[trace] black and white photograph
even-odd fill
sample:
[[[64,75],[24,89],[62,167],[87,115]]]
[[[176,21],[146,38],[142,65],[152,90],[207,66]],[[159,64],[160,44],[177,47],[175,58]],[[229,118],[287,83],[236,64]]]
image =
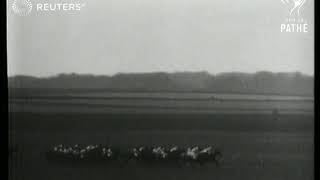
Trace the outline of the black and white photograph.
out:
[[[8,127],[8,180],[314,180],[315,97],[314,0],[306,0],[151,0],[6,0],[7,40]]]

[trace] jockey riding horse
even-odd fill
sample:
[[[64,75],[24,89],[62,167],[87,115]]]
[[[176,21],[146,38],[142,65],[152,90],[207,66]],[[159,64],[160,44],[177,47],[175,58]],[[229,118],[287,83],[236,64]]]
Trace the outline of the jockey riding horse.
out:
[[[200,165],[205,165],[203,164],[210,162],[214,162],[218,167],[220,162],[220,161],[222,157],[222,155],[220,151],[211,147],[212,146],[207,146],[209,147],[204,148],[199,152],[197,160],[198,161]]]
[[[172,162],[179,163],[181,162],[189,164],[198,163],[203,166],[206,163],[213,162],[218,165],[222,158],[222,154],[218,149],[208,146],[204,148],[200,148],[197,146],[185,148],[181,148],[177,146],[173,146],[165,148],[164,146],[148,147],[143,146],[124,149],[122,148],[111,148],[110,146],[94,145],[90,145],[82,147],[79,145],[69,146],[59,145],[54,147],[46,153],[48,160],[69,161],[84,161],[103,162],[111,160],[116,160],[123,163],[127,163],[131,160],[145,162],[149,163],[158,162]]]

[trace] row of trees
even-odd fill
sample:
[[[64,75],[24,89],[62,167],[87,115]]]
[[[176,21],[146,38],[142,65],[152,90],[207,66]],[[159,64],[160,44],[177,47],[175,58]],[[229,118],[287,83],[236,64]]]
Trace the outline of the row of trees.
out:
[[[313,88],[314,78],[297,72],[295,73],[283,73],[259,72],[251,74],[245,73],[223,73],[216,75],[212,75],[206,72],[193,72],[171,73],[164,73],[117,74],[112,76],[102,76],[74,74],[60,74],[56,76],[45,78],[39,78],[27,76],[15,76],[9,78],[9,88],[58,88],[63,89],[67,88],[74,89],[104,89],[120,91],[161,91],[171,91],[173,92],[178,91],[195,92],[193,91],[208,92],[237,93],[275,94],[292,95],[313,95]]]

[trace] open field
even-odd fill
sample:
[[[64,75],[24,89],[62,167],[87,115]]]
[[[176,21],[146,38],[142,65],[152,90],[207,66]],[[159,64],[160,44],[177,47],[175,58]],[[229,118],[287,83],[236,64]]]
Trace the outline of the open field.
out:
[[[10,123],[13,128],[11,141],[19,147],[19,153],[14,153],[13,173],[15,178],[24,180],[47,179],[57,180],[68,179],[82,180],[87,179],[157,179],[166,180],[181,179],[187,180],[196,179],[234,179],[271,180],[286,179],[290,180],[313,179],[313,101],[274,101],[270,102],[258,101],[215,102],[201,101],[172,101],[164,100],[160,101],[144,100],[90,100],[58,99],[48,100],[34,99],[24,100],[10,99]],[[212,164],[201,168],[197,167],[174,167],[154,166],[148,167],[136,165],[132,163],[124,167],[111,165],[99,166],[80,166],[50,164],[44,157],[44,153],[50,146],[61,143],[68,144],[110,144],[114,146],[147,145],[161,145],[176,144],[181,146],[202,145],[214,145],[220,148],[224,156],[221,167],[216,167]],[[271,115],[271,110],[278,106],[280,115],[276,118]]]

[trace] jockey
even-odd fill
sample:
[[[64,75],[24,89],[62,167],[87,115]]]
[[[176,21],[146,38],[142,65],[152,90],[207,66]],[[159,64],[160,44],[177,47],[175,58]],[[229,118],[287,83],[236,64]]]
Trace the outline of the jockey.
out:
[[[179,147],[175,146],[169,149],[171,150],[168,151],[172,152],[178,150],[178,148]]]
[[[195,152],[199,150],[199,148],[200,147],[196,146],[191,149],[191,150]]]
[[[107,152],[106,148],[104,147],[103,146],[102,151],[103,156],[105,156]]]
[[[213,147],[209,146],[205,148],[200,151],[200,153],[208,153],[209,154],[211,152],[212,148]]]
[[[133,151],[132,149],[134,157],[138,157],[139,155],[139,150],[137,148],[133,148]]]
[[[192,159],[194,160],[197,159],[198,153],[199,148],[196,146],[197,147],[189,148],[188,147],[187,151],[186,155]]]
[[[164,148],[160,146],[159,146],[155,148],[153,148],[152,152],[158,156],[162,157],[160,158],[165,158],[167,154],[164,152]]]
[[[161,148],[160,147],[156,147],[152,149],[152,152],[156,154],[159,154],[161,152]]]
[[[80,152],[80,159],[83,159],[86,152],[86,149],[81,149]]]
[[[113,156],[111,155],[113,154],[111,149],[109,148],[104,147],[103,146],[102,151],[103,156],[109,157]]]
[[[142,147],[138,147],[140,148],[138,149],[140,152],[144,150],[146,148],[144,146],[140,146]]]
[[[159,148],[159,152],[160,152],[162,158],[166,158],[167,154],[165,151],[165,148],[160,146]]]
[[[111,157],[112,155],[113,154],[111,149],[109,147],[107,150],[107,157]]]

